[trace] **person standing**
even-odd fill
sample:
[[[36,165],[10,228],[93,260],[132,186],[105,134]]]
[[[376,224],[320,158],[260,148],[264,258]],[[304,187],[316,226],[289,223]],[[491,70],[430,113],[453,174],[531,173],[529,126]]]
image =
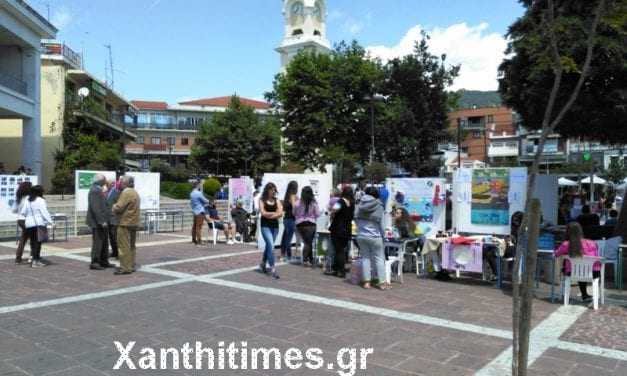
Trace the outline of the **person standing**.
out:
[[[332,208],[330,232],[331,241],[334,249],[333,267],[332,271],[326,272],[327,275],[334,275],[344,279],[345,275],[345,266],[347,258],[347,249],[352,236],[352,224],[355,208],[355,204],[352,187],[346,186],[342,191],[340,199],[336,202]]]
[[[25,219],[25,226],[28,237],[30,241],[31,249],[31,268],[49,265],[49,262],[41,258],[41,246],[42,242],[48,240],[40,238],[40,232],[39,227],[47,228],[47,226],[53,223],[51,216],[47,208],[47,204],[43,197],[44,190],[42,186],[36,185],[31,188],[28,199],[22,207],[20,213]]]
[[[113,206],[119,198],[120,194],[120,184],[119,180],[115,181],[108,182],[109,185],[109,189],[107,193],[106,202],[110,217],[110,220],[108,224],[108,235],[109,241],[111,248],[111,253],[110,257],[114,258],[118,258],[117,230],[118,221],[116,216],[115,216],[112,211]]]
[[[192,229],[192,242],[198,246],[202,245],[202,230],[205,219],[205,206],[209,204],[209,200],[205,197],[202,191],[202,181],[198,181],[194,183],[194,187],[190,195],[190,203],[194,218]]]
[[[88,195],[88,208],[86,218],[86,222],[92,231],[92,239],[91,260],[90,269],[95,270],[101,270],[114,266],[108,262],[108,235],[107,228],[110,220],[110,216],[105,197],[103,193],[103,188],[106,182],[106,177],[101,174],[96,174],[91,188]]]
[[[316,232],[316,223],[317,219],[320,215],[320,211],[314,196],[313,190],[310,186],[306,186],[302,190],[300,199],[297,203],[294,211],[296,227],[304,243],[303,252],[303,266],[312,266],[313,262],[313,254],[312,250],[313,246],[313,242]]]
[[[295,181],[290,181],[287,187],[283,202],[284,215],[283,218],[283,232],[281,244],[281,257],[289,262],[291,258],[291,247],[296,225],[295,222],[294,209],[297,199],[298,183]]]
[[[134,188],[134,177],[125,175],[121,179],[121,193],[118,200],[112,207],[113,212],[117,217],[118,224],[117,227],[117,238],[119,249],[120,268],[113,273],[116,275],[123,275],[130,274],[135,271],[136,245],[136,234],[137,230],[140,225],[140,198],[137,192]]]
[[[281,202],[277,198],[277,189],[274,183],[269,182],[266,185],[261,196],[259,205],[261,218],[260,221],[260,230],[265,244],[260,270],[263,273],[267,273],[266,262],[270,267],[270,271],[275,279],[280,279],[276,269],[273,251],[274,247],[274,242],[277,236],[279,227],[279,219],[283,214],[283,210]]]
[[[378,281],[375,286],[382,290],[390,288],[385,281],[384,254],[384,246],[383,242],[384,232],[383,228],[384,212],[383,205],[379,199],[379,194],[376,187],[370,186],[365,191],[356,209],[355,218],[358,230],[357,239],[363,258],[363,266],[362,277],[363,287],[367,289],[371,288],[371,268],[376,272]]]
[[[21,214],[23,206],[27,203],[30,192],[33,183],[29,182],[22,182],[19,186],[16,192],[16,196],[15,201],[13,207],[13,213],[17,214],[18,218],[17,220],[17,224],[21,232],[17,247],[16,252],[15,264],[18,265],[22,263],[22,259],[23,253],[28,236],[25,225],[25,217]]]

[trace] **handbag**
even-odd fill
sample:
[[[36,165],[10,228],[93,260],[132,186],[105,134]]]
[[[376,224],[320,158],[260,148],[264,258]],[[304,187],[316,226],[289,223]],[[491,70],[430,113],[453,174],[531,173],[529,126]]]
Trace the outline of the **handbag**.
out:
[[[37,224],[36,216],[35,216],[31,205],[29,201],[29,207],[34,221],[37,228],[37,234],[36,232],[37,240],[38,242],[43,243],[48,242],[49,240],[49,236],[47,226],[44,225],[44,226]]]

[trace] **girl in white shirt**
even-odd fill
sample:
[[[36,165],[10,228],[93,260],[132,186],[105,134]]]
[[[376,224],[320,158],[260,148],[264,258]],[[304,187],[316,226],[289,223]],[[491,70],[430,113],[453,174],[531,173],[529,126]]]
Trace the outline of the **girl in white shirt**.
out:
[[[27,201],[32,186],[32,182],[22,182],[17,189],[15,201],[13,205],[13,213],[18,214],[17,224],[21,232],[17,247],[16,252],[15,264],[21,264],[23,260],[22,259],[24,249],[28,236],[26,231],[25,222],[25,217],[20,214],[22,209]]]
[[[38,227],[45,226],[52,224],[52,219],[47,207],[46,202],[43,198],[43,186],[37,185],[31,188],[29,197],[22,208],[20,214],[25,217],[25,225],[27,234],[31,244],[31,257],[32,255],[31,267],[36,267],[45,266],[50,263],[42,259],[40,254],[41,248],[41,242],[38,238]]]

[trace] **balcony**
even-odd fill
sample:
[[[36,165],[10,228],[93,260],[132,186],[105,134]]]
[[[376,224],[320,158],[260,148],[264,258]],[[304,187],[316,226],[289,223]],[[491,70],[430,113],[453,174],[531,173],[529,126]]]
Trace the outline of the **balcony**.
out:
[[[136,123],[138,124],[127,123],[127,126],[133,128],[137,129],[156,130],[168,130],[191,131],[197,131],[201,126],[197,125],[182,123],[175,124],[175,123],[164,124],[144,123]]]
[[[170,149],[169,145],[165,143],[160,144],[126,144],[126,152],[130,154],[138,154],[143,155],[145,154],[156,155],[189,156],[191,154],[191,150],[188,148],[178,148],[174,146]]]
[[[61,43],[55,42],[42,42],[42,50],[43,55],[50,55],[53,59],[55,55],[61,58],[71,66],[76,69],[82,69],[83,65],[82,56],[74,51],[66,45]]]
[[[488,152],[488,157],[513,157],[518,156],[519,152],[518,142],[493,142],[489,145]]]
[[[0,85],[8,88],[25,96],[28,95],[26,82],[23,81],[7,73],[0,71]]]
[[[144,144],[142,148],[146,151],[165,151],[168,149],[166,144]]]

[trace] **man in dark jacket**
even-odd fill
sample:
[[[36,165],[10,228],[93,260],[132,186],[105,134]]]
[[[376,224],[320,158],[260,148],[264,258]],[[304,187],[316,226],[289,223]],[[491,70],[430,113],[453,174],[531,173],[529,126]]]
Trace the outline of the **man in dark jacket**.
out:
[[[106,182],[105,176],[101,174],[96,174],[91,188],[88,195],[88,208],[86,216],[86,224],[92,229],[92,239],[91,260],[90,269],[95,270],[102,270],[106,268],[113,267],[108,260],[107,229],[110,218],[110,212],[107,206],[106,199],[103,191],[103,187]]]

